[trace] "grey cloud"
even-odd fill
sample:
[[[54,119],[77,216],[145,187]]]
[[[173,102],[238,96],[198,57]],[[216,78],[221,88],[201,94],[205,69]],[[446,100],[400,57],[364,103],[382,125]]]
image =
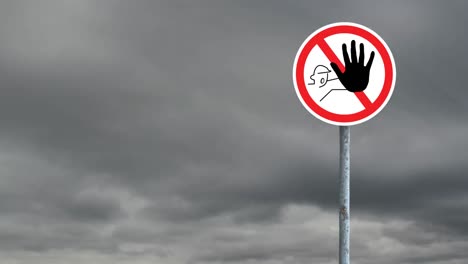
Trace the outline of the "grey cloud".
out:
[[[268,1],[144,1],[130,4],[123,1],[54,1],[2,3],[0,22],[0,78],[2,82],[0,101],[0,136],[2,167],[0,181],[0,213],[6,223],[0,229],[0,246],[3,251],[18,250],[41,252],[44,259],[54,249],[82,252],[91,249],[103,254],[118,252],[147,259],[145,254],[155,254],[166,260],[231,261],[254,260],[267,263],[293,254],[303,257],[284,261],[298,264],[314,258],[319,263],[333,262],[333,243],[320,247],[321,234],[317,240],[294,243],[291,234],[281,233],[272,244],[254,237],[233,236],[233,241],[244,241],[247,246],[232,248],[226,245],[209,252],[195,252],[194,248],[210,246],[224,227],[240,234],[251,224],[265,225],[264,232],[272,232],[283,219],[282,210],[291,205],[315,205],[324,210],[310,217],[311,222],[335,210],[337,191],[337,130],[314,119],[301,107],[292,87],[291,68],[296,50],[305,37],[318,27],[337,21],[351,21],[368,25],[387,41],[395,57],[398,74],[394,96],[384,111],[371,121],[352,129],[352,209],[356,217],[370,217],[369,228],[388,219],[417,222],[415,229],[389,229],[382,233],[383,241],[394,239],[404,246],[385,255],[386,261],[414,263],[422,261],[448,263],[451,258],[466,258],[463,246],[450,244],[466,236],[465,158],[466,116],[464,78],[467,39],[463,36],[466,4],[463,0],[447,3],[394,1],[390,3],[364,1],[328,1],[324,3]],[[384,252],[368,252],[365,235],[355,235],[360,264],[384,259]],[[433,254],[426,249],[432,240],[432,231],[444,237]],[[23,226],[44,225],[43,233]],[[416,247],[418,251],[414,258],[404,247]],[[116,191],[111,196],[103,190]]]

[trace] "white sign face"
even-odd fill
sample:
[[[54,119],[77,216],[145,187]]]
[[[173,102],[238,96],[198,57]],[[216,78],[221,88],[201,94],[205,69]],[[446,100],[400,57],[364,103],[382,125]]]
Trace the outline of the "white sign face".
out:
[[[323,27],[317,30],[306,39],[298,50],[294,63],[293,72],[293,80],[297,95],[305,108],[312,114],[326,123],[342,126],[348,126],[362,123],[372,118],[384,108],[393,93],[396,76],[395,65],[392,53],[384,41],[371,29],[355,23],[335,23]]]

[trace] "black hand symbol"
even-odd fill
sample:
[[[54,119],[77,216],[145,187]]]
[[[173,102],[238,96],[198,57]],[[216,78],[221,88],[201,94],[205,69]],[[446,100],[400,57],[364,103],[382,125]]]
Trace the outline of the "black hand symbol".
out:
[[[372,51],[367,65],[364,65],[364,47],[362,43],[360,45],[360,49],[359,60],[357,60],[355,42],[356,41],[352,40],[351,45],[351,61],[350,61],[347,50],[346,44],[343,44],[342,47],[343,55],[345,63],[345,71],[342,73],[339,68],[338,65],[332,62],[331,65],[341,83],[348,91],[353,92],[359,92],[364,91],[367,87],[369,80],[369,76],[370,70],[374,57],[374,51]]]

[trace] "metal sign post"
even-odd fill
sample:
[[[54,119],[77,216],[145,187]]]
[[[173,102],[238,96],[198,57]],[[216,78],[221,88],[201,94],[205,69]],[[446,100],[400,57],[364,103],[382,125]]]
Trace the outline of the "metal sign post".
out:
[[[350,126],[339,126],[340,142],[340,162],[339,185],[339,254],[339,264],[349,264],[350,234]]]
[[[347,22],[339,22],[330,24],[319,28],[307,37],[298,50],[295,57],[292,74],[295,91],[300,101],[307,111],[320,120],[332,125],[339,126],[340,142],[339,204],[339,264],[350,264],[350,126],[360,124],[369,120],[378,114],[387,104],[393,92],[396,78],[395,64],[392,53],[383,39],[371,29],[359,24]],[[333,82],[328,82],[332,80],[340,80]]]

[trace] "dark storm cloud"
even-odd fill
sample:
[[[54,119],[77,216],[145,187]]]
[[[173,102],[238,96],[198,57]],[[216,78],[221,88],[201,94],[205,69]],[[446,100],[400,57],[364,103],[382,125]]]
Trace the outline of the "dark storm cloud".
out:
[[[403,245],[421,247],[414,257],[401,248],[390,252],[396,262],[443,261],[467,256],[456,253],[467,247],[449,244],[466,236],[466,160],[467,109],[464,102],[467,39],[464,35],[466,2],[402,1],[383,3],[368,1],[293,2],[275,1],[143,1],[136,3],[101,1],[16,1],[0,7],[0,78],[2,82],[0,101],[0,140],[4,164],[0,172],[0,213],[6,218],[0,230],[0,244],[3,250],[47,251],[52,249],[93,250],[100,252],[152,253],[179,262],[192,258],[199,261],[271,261],[296,254],[300,257],[284,261],[294,263],[310,262],[310,257],[326,264],[334,255],[333,246],[320,246],[327,235],[316,235],[316,240],[293,243],[296,237],[281,232],[287,224],[282,210],[290,204],[312,205],[321,208],[311,219],[335,211],[337,187],[337,129],[312,118],[300,105],[292,87],[291,68],[296,51],[307,35],[320,26],[337,21],[352,21],[369,26],[381,35],[392,49],[397,67],[397,83],[392,100],[375,119],[352,129],[352,206],[358,222],[367,217],[378,223],[386,220],[415,221],[414,228],[392,227],[383,230],[384,245],[391,245],[386,239],[394,239]],[[219,246],[205,252],[194,252],[199,247],[211,247],[226,227],[239,233],[252,222],[265,226],[264,232],[271,232],[275,242],[250,241],[266,237],[232,236],[247,245],[232,249],[224,239]],[[356,235],[359,262],[370,263],[383,256],[369,252],[363,233]],[[419,236],[422,231],[445,238],[433,255],[424,250],[434,236]],[[40,223],[45,227],[41,234],[23,227]],[[297,238],[305,230],[296,230]]]

